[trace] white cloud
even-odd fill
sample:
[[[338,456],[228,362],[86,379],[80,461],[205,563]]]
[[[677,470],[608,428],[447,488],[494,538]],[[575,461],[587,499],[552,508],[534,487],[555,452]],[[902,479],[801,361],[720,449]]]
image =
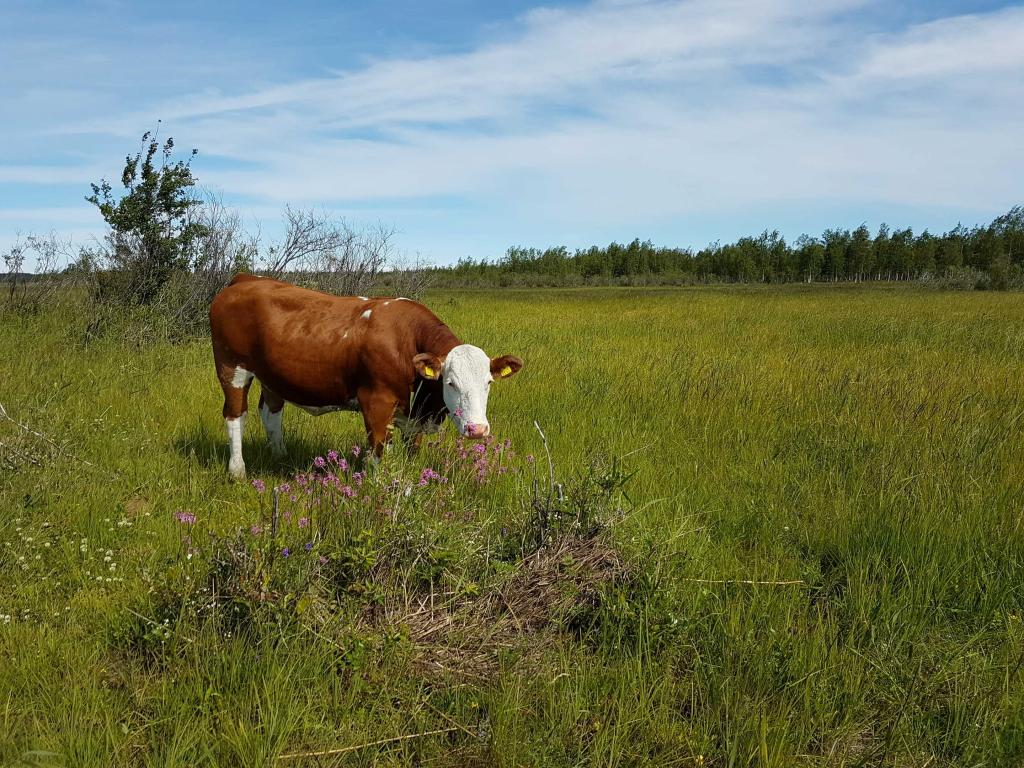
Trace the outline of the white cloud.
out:
[[[870,49],[856,72],[860,77],[896,80],[972,75],[982,73],[1015,72],[1019,74],[1024,67],[1024,7],[1010,7],[985,15],[967,15],[943,19],[917,26],[904,34],[879,38]]]
[[[86,179],[98,179],[102,173],[102,166],[95,164],[87,166],[49,165],[14,164],[10,165],[0,165],[0,183],[45,184],[82,184],[84,188],[88,190]]]

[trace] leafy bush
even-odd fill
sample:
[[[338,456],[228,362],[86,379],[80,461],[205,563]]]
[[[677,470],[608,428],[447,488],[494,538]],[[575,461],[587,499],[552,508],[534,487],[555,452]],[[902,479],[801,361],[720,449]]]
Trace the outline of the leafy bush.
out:
[[[97,207],[109,227],[103,256],[108,268],[99,273],[98,295],[109,300],[146,305],[153,303],[176,271],[189,269],[199,240],[206,231],[206,226],[194,216],[202,201],[192,192],[196,183],[189,165],[199,150],[193,149],[188,159],[173,161],[174,141],[169,137],[161,146],[154,135],[146,131],[141,140],[143,147],[133,156],[127,156],[121,178],[125,193],[118,199],[107,179],[91,184],[93,193],[85,199]]]

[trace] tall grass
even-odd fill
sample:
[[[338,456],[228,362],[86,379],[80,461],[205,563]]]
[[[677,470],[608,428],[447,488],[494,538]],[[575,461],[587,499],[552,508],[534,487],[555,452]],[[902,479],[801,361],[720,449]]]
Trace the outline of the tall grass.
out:
[[[257,614],[259,632],[230,633],[219,623],[189,619],[162,631],[154,610],[169,579],[179,596],[221,540],[268,520],[268,494],[228,483],[219,393],[206,343],[131,347],[107,337],[83,345],[74,313],[0,319],[0,401],[18,421],[51,438],[49,443],[6,421],[0,427],[6,470],[0,470],[0,762],[57,765],[270,765],[282,755],[352,748],[333,757],[288,758],[279,764],[624,765],[1017,765],[1024,762],[1024,496],[1024,306],[1017,296],[867,288],[439,292],[426,300],[467,342],[525,359],[521,374],[492,388],[491,425],[517,451],[516,471],[452,488],[445,503],[403,507],[395,522],[373,522],[375,546],[391,541],[400,520],[431,540],[443,592],[498,584],[518,558],[500,543],[528,523],[535,480],[543,490],[546,472],[525,460],[530,453],[546,464],[534,419],[545,429],[559,481],[575,488],[614,467],[630,476],[609,535],[629,571],[542,629],[496,651],[484,670],[423,668],[409,625],[365,622],[368,597],[326,612],[330,631],[295,615],[299,596],[283,594],[300,581],[281,581],[281,599]],[[253,409],[244,444],[250,476],[278,486],[332,448],[344,451],[363,439],[359,417],[285,413],[287,462],[272,461]],[[410,460],[394,450],[379,471],[412,478],[452,450],[451,437]],[[178,510],[196,515],[202,535],[185,544]],[[363,526],[337,537],[337,552],[352,554]]]

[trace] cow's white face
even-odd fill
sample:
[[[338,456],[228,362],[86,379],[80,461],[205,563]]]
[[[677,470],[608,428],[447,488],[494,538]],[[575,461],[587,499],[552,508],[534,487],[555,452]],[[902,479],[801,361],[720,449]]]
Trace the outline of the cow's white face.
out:
[[[487,418],[487,402],[492,379],[489,357],[478,347],[464,344],[452,349],[444,361],[441,373],[444,400],[453,421],[460,434],[471,438],[486,437],[490,430]]]
[[[487,402],[491,384],[495,379],[510,376],[521,368],[522,363],[518,358],[507,356],[491,359],[479,348],[472,345],[463,344],[453,348],[443,360],[428,354],[417,355],[414,361],[418,373],[426,378],[440,379],[446,407],[460,435],[475,439],[484,438],[491,432],[487,416]]]

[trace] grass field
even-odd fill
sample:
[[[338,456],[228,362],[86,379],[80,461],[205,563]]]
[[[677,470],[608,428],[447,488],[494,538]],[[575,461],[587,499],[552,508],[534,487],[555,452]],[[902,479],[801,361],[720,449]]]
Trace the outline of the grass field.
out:
[[[411,458],[394,449],[367,479],[362,508],[330,491],[308,530],[291,518],[274,542],[251,530],[271,525],[269,493],[227,482],[221,399],[207,342],[134,346],[111,336],[85,345],[75,312],[0,320],[0,401],[12,418],[49,439],[0,422],[0,765],[378,765],[987,766],[1024,764],[1024,303],[1020,295],[861,288],[782,289],[568,290],[440,293],[426,301],[466,341],[525,360],[521,374],[495,385],[489,410],[493,429],[513,447],[481,484],[448,437]],[[360,418],[348,413],[315,418],[286,409],[287,464],[275,464],[265,449],[253,392],[245,443],[249,476],[279,486],[333,448],[345,454],[363,438]],[[540,504],[554,518],[541,525],[534,499],[549,493],[547,460],[534,419],[548,436],[555,473],[569,497]],[[315,552],[280,555],[285,536],[307,537]],[[421,468],[444,466],[450,482],[418,486]],[[537,532],[564,549],[542,564]]]

